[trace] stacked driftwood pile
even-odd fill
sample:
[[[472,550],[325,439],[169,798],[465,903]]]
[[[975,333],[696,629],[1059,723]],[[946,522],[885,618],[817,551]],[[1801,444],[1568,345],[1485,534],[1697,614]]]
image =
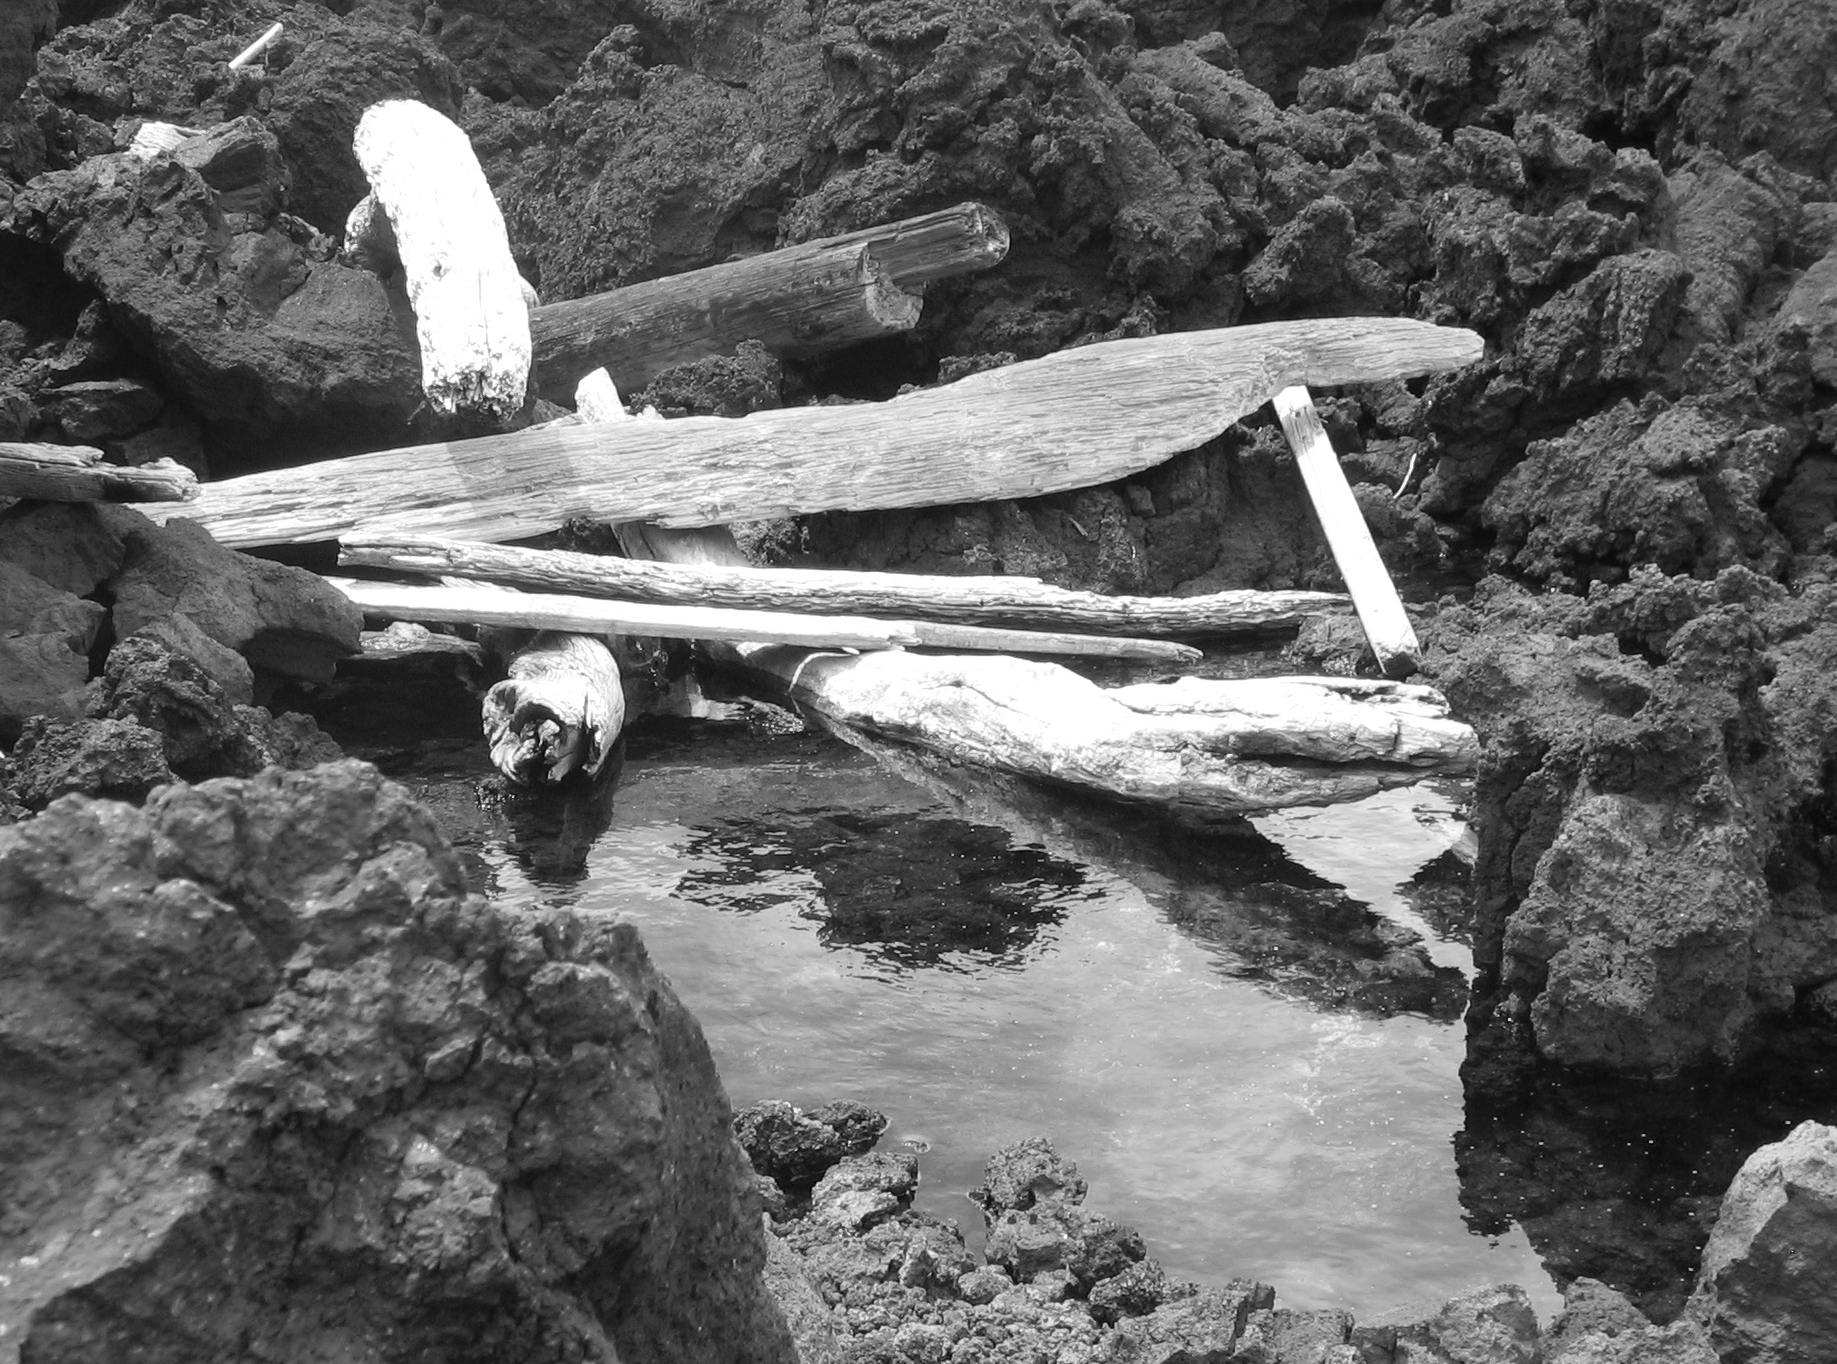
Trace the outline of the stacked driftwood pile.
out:
[[[428,406],[498,428],[498,434],[403,448],[192,487],[161,483],[154,493],[188,499],[153,512],[197,518],[221,541],[239,547],[340,539],[344,563],[393,575],[338,585],[376,618],[533,630],[484,706],[495,761],[513,779],[540,783],[602,768],[626,715],[611,636],[642,635],[701,641],[713,658],[770,683],[837,727],[915,743],[949,757],[1131,798],[1226,812],[1341,800],[1472,764],[1475,740],[1429,687],[1316,678],[1100,687],[1037,656],[1065,654],[1183,663],[1201,656],[1186,640],[1286,625],[1339,600],[1329,594],[1232,592],[1177,599],[1100,597],[1021,580],[757,569],[742,557],[726,523],[809,512],[949,504],[1057,492],[1117,480],[1193,448],[1273,400],[1375,653],[1388,674],[1409,672],[1417,643],[1319,423],[1306,387],[1411,378],[1475,361],[1479,337],[1412,321],[1360,318],[1281,323],[1093,344],[876,402],[664,421],[633,418],[617,397],[669,366],[725,354],[750,339],[781,355],[804,355],[913,327],[926,281],[998,264],[1008,249],[1005,225],[975,204],[577,300],[541,306],[514,269],[500,214],[463,134],[423,104],[391,100],[366,113],[354,143],[373,190],[347,223],[347,255],[385,274],[401,270],[417,319]],[[80,455],[1,449],[42,497],[49,468],[78,496],[122,495]],[[506,547],[578,518],[615,523],[625,559]],[[574,401],[575,415],[512,430],[531,391]]]

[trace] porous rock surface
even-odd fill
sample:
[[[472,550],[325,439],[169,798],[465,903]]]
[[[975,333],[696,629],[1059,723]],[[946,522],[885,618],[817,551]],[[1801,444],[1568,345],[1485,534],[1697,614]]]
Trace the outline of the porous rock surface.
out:
[[[508,915],[466,894],[460,866],[425,810],[363,763],[161,789],[143,807],[70,798],[0,835],[0,1320],[6,1348],[34,1361],[272,1359],[790,1361],[783,1318],[764,1294],[758,1208],[705,1042],[629,927],[540,910]]]

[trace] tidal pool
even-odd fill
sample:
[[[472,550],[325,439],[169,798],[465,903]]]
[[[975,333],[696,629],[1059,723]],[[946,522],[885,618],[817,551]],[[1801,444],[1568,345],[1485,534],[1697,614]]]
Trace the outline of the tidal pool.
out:
[[[1287,1307],[1345,1306],[1364,1316],[1508,1280],[1524,1285],[1547,1321],[1559,1298],[1519,1228],[1483,1237],[1464,1221],[1452,1142],[1462,1123],[1459,1005],[1467,949],[1438,935],[1398,888],[1462,838],[1455,791],[1423,785],[1338,809],[1300,811],[1193,832],[1051,796],[1008,802],[918,785],[834,738],[752,738],[732,727],[673,725],[634,732],[616,788],[596,806],[504,794],[477,742],[457,739],[398,774],[436,806],[482,889],[510,903],[565,905],[638,923],[654,960],[701,1022],[735,1106],[775,1097],[806,1107],[849,1097],[889,1114],[884,1144],[919,1151],[922,1208],[957,1222],[977,1245],[981,1222],[965,1196],[996,1147],[1043,1134],[1090,1180],[1089,1206],[1136,1227],[1171,1273],[1208,1282],[1246,1275],[1272,1283]],[[1436,970],[1406,949],[1423,930]]]

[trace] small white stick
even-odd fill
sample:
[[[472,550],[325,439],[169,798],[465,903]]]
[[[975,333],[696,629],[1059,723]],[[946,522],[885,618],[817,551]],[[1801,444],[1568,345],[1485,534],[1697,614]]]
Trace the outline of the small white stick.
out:
[[[277,22],[228,63],[229,69],[239,69],[247,65],[263,52],[283,32],[283,23]]]
[[[1379,666],[1387,675],[1400,676],[1415,670],[1420,657],[1420,645],[1306,387],[1293,385],[1278,392],[1272,400],[1320,523]]]

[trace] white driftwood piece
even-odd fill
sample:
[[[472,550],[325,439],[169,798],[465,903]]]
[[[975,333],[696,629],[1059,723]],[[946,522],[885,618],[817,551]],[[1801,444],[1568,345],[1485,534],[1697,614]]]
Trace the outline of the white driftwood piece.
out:
[[[678,639],[791,643],[820,648],[883,649],[914,647],[950,648],[1188,662],[1201,658],[1200,650],[1176,642],[869,618],[658,605],[548,593],[524,593],[494,585],[453,581],[443,586],[410,586],[333,577],[326,579],[368,613],[419,622],[570,631],[594,634],[642,634]]]
[[[284,26],[281,22],[275,22],[261,35],[228,62],[230,69],[239,69],[247,65],[260,55],[282,34]]]
[[[1194,679],[1105,690],[1060,666],[1011,658],[878,653],[853,656],[774,646],[740,645],[711,648],[713,658],[774,685],[848,734],[853,730],[922,747],[961,761],[1123,799],[1225,814],[1355,800],[1435,774],[1468,774],[1477,760],[1477,741],[1471,728],[1451,718],[1444,700],[1430,688],[1338,678],[1293,678],[1227,682]],[[651,557],[674,563],[746,564],[728,529],[677,530],[646,526],[641,535]]]
[[[511,781],[532,786],[559,782],[578,769],[590,777],[598,774],[612,751],[625,720],[625,700],[616,661],[605,640],[577,633],[543,632],[511,659],[508,678],[489,689],[482,703],[481,720],[495,766]]]
[[[128,154],[142,160],[148,160],[159,153],[173,151],[197,135],[194,130],[178,125],[148,120],[141,125],[127,149]]]
[[[394,100],[372,105],[360,119],[353,141],[354,152],[394,233],[417,326],[423,364],[423,390],[432,409],[445,415],[466,409],[506,422],[524,406],[532,353],[523,282],[513,262],[501,213],[465,133],[439,113],[416,101]]]
[[[561,425],[363,455],[210,483],[188,514],[232,547],[335,539],[353,530],[499,541],[545,533],[574,517],[696,526],[822,511],[924,506],[1042,495],[1121,479],[1203,444],[1292,384],[1373,383],[1456,368],[1480,358],[1484,343],[1472,332],[1399,319],[1345,318],[1283,322],[1106,342],[1059,352],[877,403],[771,410],[739,418],[697,417],[613,426]]]
[[[170,458],[162,458],[137,467],[107,464],[102,450],[90,446],[0,442],[0,497],[76,502],[101,501],[188,503],[198,495],[197,475]]]
[[[1367,639],[1382,671],[1397,677],[1415,671],[1421,654],[1419,642],[1308,392],[1304,385],[1282,389],[1272,400],[1331,551],[1344,580]]]

